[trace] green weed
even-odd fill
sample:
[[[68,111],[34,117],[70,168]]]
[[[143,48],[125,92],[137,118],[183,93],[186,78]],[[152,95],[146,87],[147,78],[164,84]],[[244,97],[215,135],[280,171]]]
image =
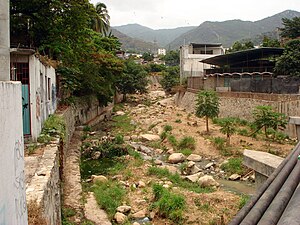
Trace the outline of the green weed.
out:
[[[239,209],[241,209],[245,206],[248,201],[249,201],[250,197],[249,195],[242,194],[240,197],[239,205]]]
[[[245,170],[242,164],[243,159],[241,158],[232,158],[228,160],[228,163],[222,165],[221,168],[223,170],[231,174],[235,174],[235,173],[239,174],[243,174],[245,171]]]
[[[103,209],[107,212],[110,219],[112,219],[114,215],[116,212],[116,208],[121,205],[121,204],[124,199],[126,192],[126,191],[121,185],[116,182],[109,181],[104,183],[97,182],[93,187],[93,191],[95,195],[97,202],[100,206]]]
[[[187,136],[188,137],[184,137],[179,141],[178,145],[178,149],[189,149],[194,150],[196,146],[195,145],[195,139],[193,137]]]
[[[153,186],[153,190],[155,201],[152,205],[152,208],[156,208],[158,209],[158,213],[161,217],[170,219],[172,221],[177,224],[182,224],[183,220],[183,210],[184,210],[186,206],[186,202],[183,196],[181,195],[175,194],[170,192],[170,191],[158,184],[154,184]]]

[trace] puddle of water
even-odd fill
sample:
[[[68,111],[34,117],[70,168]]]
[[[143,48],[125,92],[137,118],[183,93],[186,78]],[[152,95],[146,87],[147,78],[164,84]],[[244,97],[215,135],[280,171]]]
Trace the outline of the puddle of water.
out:
[[[255,194],[256,190],[255,188],[255,184],[253,183],[241,182],[237,181],[223,180],[217,180],[217,182],[218,182],[222,185],[221,188],[226,191],[233,192],[237,194],[242,194],[251,195]]]

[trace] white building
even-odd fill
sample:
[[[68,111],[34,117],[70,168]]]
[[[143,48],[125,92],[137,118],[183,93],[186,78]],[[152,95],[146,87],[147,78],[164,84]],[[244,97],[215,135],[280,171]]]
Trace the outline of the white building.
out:
[[[46,62],[42,57],[35,53],[35,51],[31,49],[11,49],[11,80],[16,81],[21,81],[22,85],[22,103],[23,125],[23,130],[24,136],[36,140],[41,132],[44,121],[48,118],[49,115],[54,113],[57,107],[56,90],[56,76],[55,69]]]
[[[160,48],[162,49],[158,49],[158,55],[166,55],[166,49]]]
[[[206,43],[200,44],[190,43],[192,44],[181,46],[180,49],[180,70],[181,82],[183,78],[184,78],[192,76],[203,76],[204,72],[204,69],[206,69],[210,68],[210,65],[202,63],[200,61],[217,55],[221,55],[225,53],[224,49],[221,44],[217,43]]]

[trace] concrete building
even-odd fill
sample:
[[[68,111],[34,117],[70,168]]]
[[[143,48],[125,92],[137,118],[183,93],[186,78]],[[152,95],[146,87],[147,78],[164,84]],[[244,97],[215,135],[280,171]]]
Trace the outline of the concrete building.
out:
[[[0,3],[0,128],[0,141],[1,145],[0,164],[0,224],[7,225],[5,224],[27,225],[27,211],[25,185],[24,162],[24,146],[22,124],[22,107],[21,86],[21,82],[14,82],[10,81],[10,61],[9,48],[10,44],[9,31],[9,0],[2,0]]]
[[[34,50],[30,49],[11,49],[11,81],[21,81],[22,85],[22,104],[23,126],[23,130],[24,136],[36,140],[40,133],[44,122],[49,116],[55,112],[57,106],[56,91],[56,75],[55,70],[43,57],[36,54]]]
[[[189,77],[198,76],[203,76],[204,72],[204,70],[210,68],[210,65],[203,63],[199,62],[202,60],[218,55],[223,55],[225,51],[221,44],[217,43],[216,44],[208,43],[199,44],[191,43],[192,44],[181,46],[180,49],[180,75],[181,81],[185,78]]]
[[[166,49],[160,49],[162,48],[158,49],[158,55],[166,55]]]

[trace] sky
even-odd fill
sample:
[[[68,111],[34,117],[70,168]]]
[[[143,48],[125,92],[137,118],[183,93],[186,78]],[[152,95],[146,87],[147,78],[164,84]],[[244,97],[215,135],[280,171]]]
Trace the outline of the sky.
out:
[[[105,3],[109,11],[111,26],[116,26],[134,23],[149,27],[153,29],[172,28],[186,26],[197,26],[206,21],[221,21],[237,19],[252,21],[256,21],[283,11],[288,9],[298,11],[300,11],[300,0],[214,0],[134,0],[101,0],[100,2]],[[92,3],[96,4],[99,0],[89,0]]]

